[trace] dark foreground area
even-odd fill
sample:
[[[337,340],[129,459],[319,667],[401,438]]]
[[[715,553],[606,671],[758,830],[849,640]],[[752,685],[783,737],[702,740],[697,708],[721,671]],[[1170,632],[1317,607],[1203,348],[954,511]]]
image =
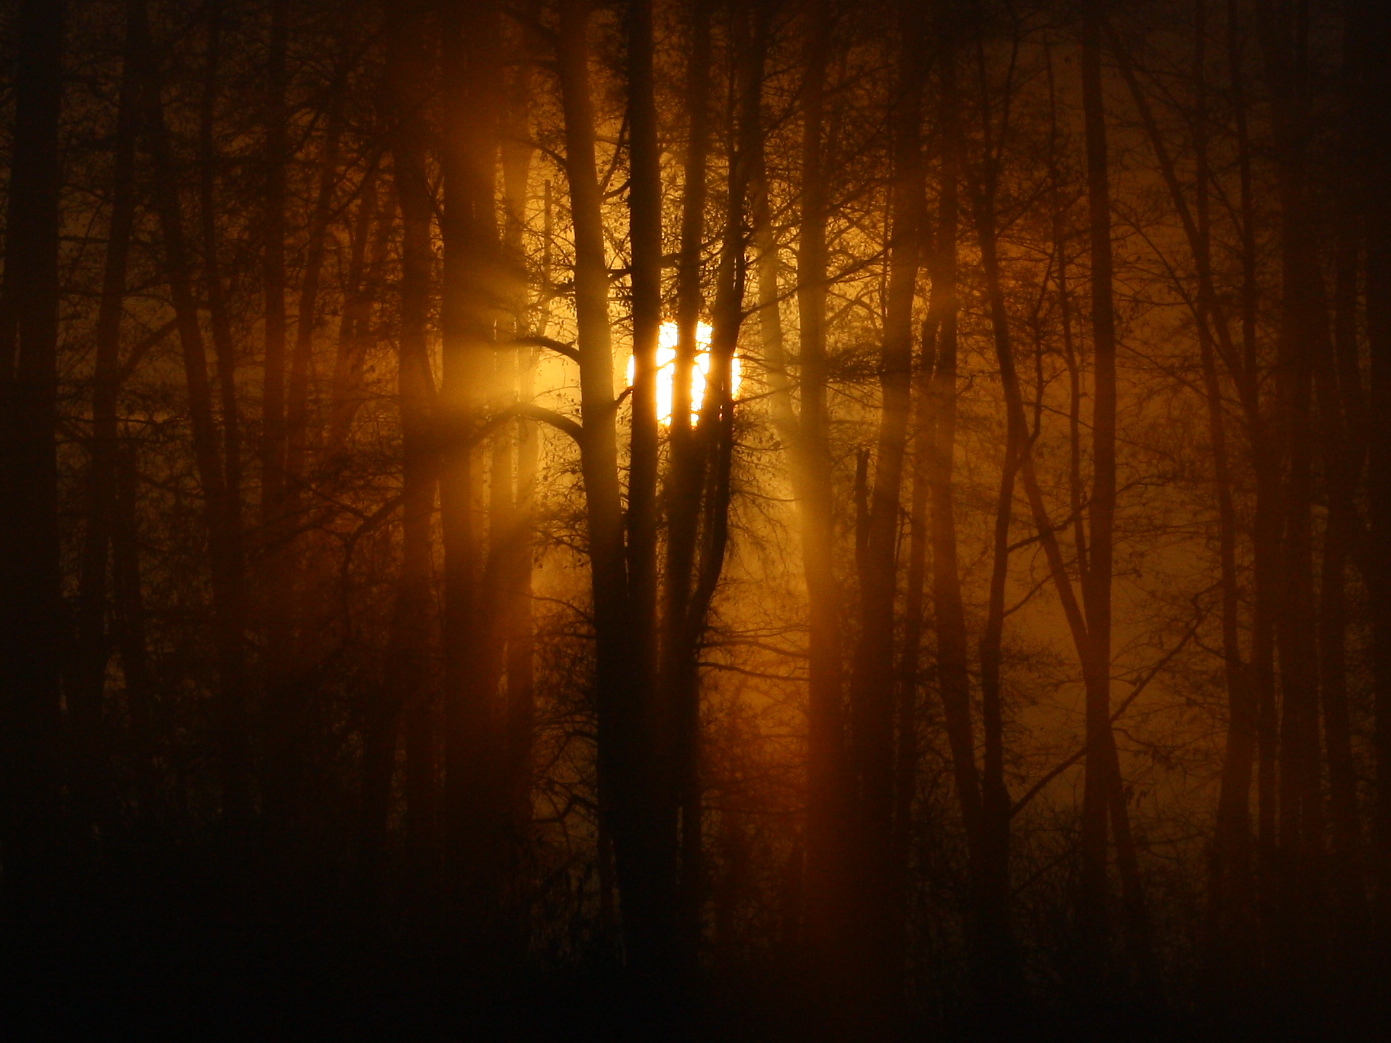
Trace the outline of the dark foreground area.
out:
[[[1358,985],[1251,985],[1240,998],[1143,998],[1118,982],[1112,990],[1036,982],[1033,997],[1014,1013],[967,988],[941,992],[897,1012],[864,1008],[815,984],[805,960],[794,953],[760,962],[711,962],[677,984],[659,985],[618,964],[611,950],[549,958],[513,955],[505,941],[494,947],[462,944],[444,921],[375,916],[310,895],[247,903],[185,880],[155,900],[118,896],[96,881],[83,897],[43,911],[16,910],[3,937],[4,997],[0,1020],[6,1040],[75,1039],[410,1041],[690,1040],[753,1041],[959,1040],[1016,1039],[1040,1043],[1091,1041],[1383,1041],[1391,1028],[1387,999],[1368,972]],[[952,968],[929,968],[927,977],[939,982]]]

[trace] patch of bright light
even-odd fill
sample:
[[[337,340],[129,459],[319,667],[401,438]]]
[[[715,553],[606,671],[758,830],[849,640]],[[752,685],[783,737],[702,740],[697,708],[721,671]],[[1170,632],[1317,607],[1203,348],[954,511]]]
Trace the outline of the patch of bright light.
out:
[[[657,413],[660,423],[668,427],[672,419],[674,373],[678,339],[678,329],[675,322],[665,322],[660,328],[657,356],[658,367],[656,387]],[[712,362],[709,349],[713,331],[709,324],[700,321],[696,331],[697,353],[691,375],[691,420],[695,423],[703,403]],[[736,353],[731,360],[731,393],[737,395],[741,380],[741,360]],[[635,358],[630,354],[627,365],[627,382],[630,387],[635,377]]]

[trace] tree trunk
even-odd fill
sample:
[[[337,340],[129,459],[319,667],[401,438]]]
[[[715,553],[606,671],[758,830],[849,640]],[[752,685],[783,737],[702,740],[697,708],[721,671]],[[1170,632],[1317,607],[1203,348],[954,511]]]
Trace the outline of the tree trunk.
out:
[[[5,490],[0,513],[0,751],[0,855],[4,861],[5,908],[21,939],[14,951],[29,957],[28,947],[40,942],[45,889],[56,885],[51,876],[59,814],[60,636],[63,632],[58,511],[57,424],[60,193],[62,172],[58,149],[62,95],[65,4],[51,0],[28,0],[20,6],[17,31],[21,42],[13,86],[14,120],[0,302],[0,487]]]
[[[343,306],[331,386],[327,430],[320,454],[320,465],[334,465],[343,450],[362,399],[362,378],[368,349],[375,341],[372,331],[373,307],[376,287],[380,280],[391,235],[394,213],[394,201],[385,208],[380,208],[377,170],[375,166],[365,174],[359,191],[360,199],[352,227],[348,265],[343,291]]]
[[[445,844],[452,913],[466,918],[490,915],[497,900],[500,847],[498,795],[493,761],[496,677],[501,663],[495,584],[483,566],[480,469],[474,434],[489,397],[496,357],[492,329],[502,302],[497,294],[502,272],[495,197],[499,128],[498,74],[499,14],[496,4],[447,4],[443,18],[443,74],[446,132],[443,152],[444,204],[441,220],[444,278],[441,318],[443,375],[436,428],[440,450],[440,503],[444,550],[444,629]]]
[[[892,965],[895,932],[903,926],[893,921],[891,895],[898,870],[892,863],[895,594],[901,488],[908,429],[912,375],[912,321],[924,218],[924,167],[921,152],[922,97],[926,74],[924,12],[920,5],[904,2],[899,13],[900,50],[890,112],[893,157],[887,297],[879,371],[881,404],[864,555],[860,572],[860,626],[851,685],[852,754],[858,785],[858,870],[865,907],[861,924],[865,934],[864,973],[879,993],[876,1009],[891,1008],[901,1001],[901,968]],[[966,716],[966,756],[975,772]],[[969,694],[964,705],[953,702],[949,713],[961,709],[969,716]],[[955,755],[960,729],[949,729]],[[963,654],[961,680],[966,680]]]
[[[1088,510],[1089,532],[1088,566],[1081,583],[1087,638],[1082,654],[1086,694],[1086,744],[1079,924],[1085,975],[1097,977],[1106,963],[1107,933],[1107,815],[1113,792],[1120,787],[1120,778],[1112,776],[1110,750],[1112,746],[1110,715],[1111,615],[1112,566],[1116,500],[1115,445],[1116,399],[1116,345],[1112,290],[1112,251],[1107,146],[1101,68],[1101,17],[1099,0],[1087,0],[1082,11],[1082,80],[1087,160],[1088,204],[1090,217],[1091,293],[1094,380],[1092,493]]]
[[[160,96],[147,10],[141,0],[135,23],[142,70],[150,86],[148,129],[154,162],[154,202],[164,242],[165,261],[182,352],[197,473],[205,504],[205,523],[208,531],[215,631],[219,665],[219,691],[215,707],[215,742],[222,794],[222,814],[234,835],[244,830],[251,810],[245,631],[246,614],[242,546],[236,491],[227,482],[226,461],[219,446],[204,342],[193,290],[193,280],[178,192],[179,174],[175,168]]]
[[[243,527],[242,515],[241,428],[235,381],[237,350],[219,253],[217,192],[221,160],[215,140],[218,80],[222,59],[223,0],[212,0],[206,14],[208,23],[199,118],[199,224],[203,257],[202,283],[207,302],[214,351],[222,429],[223,456],[228,508],[233,512],[232,523],[240,533]]]
[[[269,531],[278,514],[284,489],[285,443],[286,282],[285,242],[286,230],[286,183],[288,156],[287,85],[288,0],[271,0],[269,49],[267,53],[264,146],[264,250],[262,276],[265,357],[262,396],[262,427],[260,449],[262,472],[261,522],[273,544],[276,538]],[[268,599],[277,597],[273,564],[266,574],[272,585],[266,592]],[[274,631],[278,606],[268,602],[268,623]],[[282,641],[283,634],[267,633],[270,643]]]
[[[689,7],[693,45],[684,86],[689,135],[683,165],[682,225],[677,270],[677,344],[674,364],[668,476],[665,483],[667,534],[665,554],[659,693],[664,701],[665,753],[672,767],[661,781],[680,828],[673,841],[679,846],[677,889],[679,943],[683,974],[694,969],[700,932],[703,891],[698,763],[699,694],[688,623],[700,517],[702,450],[692,424],[692,374],[696,365],[698,331],[703,302],[701,282],[710,130],[711,56],[711,12],[704,0],[695,0]]]
[[[431,240],[432,199],[426,170],[425,127],[421,111],[427,69],[420,20],[389,14],[388,88],[396,128],[391,140],[396,198],[402,218],[398,369],[398,402],[402,442],[402,553],[379,704],[373,708],[364,747],[370,853],[379,847],[385,831],[398,715],[404,726],[407,849],[415,879],[413,898],[423,904],[435,886],[434,864],[437,841],[437,719],[429,683],[432,604],[431,516],[434,508],[437,463],[431,448],[430,411],[436,392],[429,356],[428,329],[433,252]]]
[[[826,311],[828,292],[828,174],[824,140],[824,110],[832,15],[826,0],[813,0],[808,6],[809,38],[802,98],[801,212],[797,258],[797,293],[801,395],[798,442],[808,483],[801,506],[801,548],[809,611],[808,651],[809,655],[807,802],[805,849],[806,924],[812,959],[822,975],[833,975],[846,926],[849,880],[845,871],[848,792],[844,763],[843,696],[839,583],[836,578],[832,478],[827,402]]]
[[[1287,469],[1283,491],[1282,579],[1275,621],[1282,701],[1279,738],[1279,825],[1278,846],[1280,899],[1277,910],[1279,965],[1291,989],[1304,989],[1317,965],[1311,958],[1322,905],[1322,849],[1323,843],[1317,629],[1314,595],[1313,499],[1314,495],[1312,387],[1317,357],[1331,357],[1326,295],[1317,257],[1305,151],[1309,123],[1302,21],[1283,3],[1261,11],[1261,43],[1271,86],[1280,195],[1281,317],[1276,363],[1276,418],[1284,444]]]
[[[92,435],[86,485],[87,521],[77,599],[77,647],[67,697],[75,750],[74,771],[75,797],[88,830],[95,825],[103,835],[112,831],[117,790],[110,784],[104,720],[107,670],[113,643],[108,620],[113,529],[117,523],[121,449],[117,410],[121,385],[120,340],[136,206],[135,159],[142,103],[137,60],[132,53],[133,37],[128,25],[117,114],[111,186],[111,209],[97,326],[92,402]]]
[[[634,801],[650,781],[634,774],[638,752],[646,738],[640,734],[648,694],[633,668],[629,638],[631,619],[624,531],[619,489],[612,344],[609,314],[609,277],[604,236],[601,193],[596,170],[594,115],[589,89],[588,0],[564,0],[560,6],[559,69],[565,125],[566,163],[575,239],[575,287],[582,418],[581,469],[586,503],[596,638],[596,691],[600,814],[612,839],[621,901],[624,941],[629,965],[655,981],[665,980],[670,960],[671,923],[670,880],[660,870],[662,854],[640,834]]]
[[[1391,67],[1383,60],[1384,50],[1391,38],[1391,11],[1375,0],[1363,0],[1355,9],[1362,47],[1359,53],[1360,105],[1366,152],[1361,193],[1366,233],[1365,323],[1370,357],[1367,440],[1370,454],[1367,487],[1369,526],[1366,584],[1369,591],[1391,591],[1391,202],[1384,189],[1391,175],[1391,119],[1381,102],[1391,90]],[[1391,598],[1376,595],[1370,599],[1374,699],[1375,799],[1374,830],[1375,844],[1376,942],[1383,947],[1391,937]]]
[[[506,668],[506,697],[504,795],[510,827],[511,858],[511,906],[516,925],[516,943],[523,951],[529,939],[528,904],[532,897],[531,874],[533,759],[535,725],[534,646],[532,611],[532,560],[535,537],[535,496],[539,459],[539,433],[534,421],[519,419],[508,443],[515,466],[504,553]],[[529,171],[533,152],[529,124],[532,83],[529,64],[520,62],[509,83],[502,149],[504,216],[503,244],[513,334],[547,335],[549,299],[532,313],[528,303],[525,240]],[[532,400],[537,351],[530,347],[512,362],[512,395],[519,404]],[[544,205],[541,283],[543,295],[550,292],[551,209],[547,182]]]
[[[961,732],[952,742],[960,806],[970,845],[974,1000],[982,1018],[1008,1022],[1024,996],[1011,922],[1009,870],[1011,804],[1004,776],[1003,716],[1001,667],[1010,530],[1017,473],[1029,434],[1022,424],[1022,410],[1007,412],[1007,437],[996,501],[987,615],[980,642],[981,705],[984,752],[982,771],[977,775],[971,719],[965,624],[959,573],[953,479],[956,434],[958,177],[962,151],[954,42],[945,36],[942,69],[943,182],[937,270],[933,290],[933,312],[939,312],[937,364],[932,378],[935,422],[931,453],[933,508],[934,603],[937,611],[939,678],[948,728]],[[988,155],[975,193],[976,224],[988,260],[987,283],[997,355],[1011,354],[995,244],[995,217],[998,158]],[[986,141],[992,137],[988,105],[982,105]]]
[[[657,410],[658,344],[661,324],[662,206],[659,131],[655,92],[653,6],[651,0],[633,0],[626,11],[628,120],[630,146],[628,203],[630,238],[634,376],[632,385],[627,522],[627,553],[630,666],[644,699],[633,707],[637,740],[632,751],[634,773],[649,781],[646,791],[633,797],[634,828],[647,846],[655,902],[670,906],[667,916],[677,914],[677,779],[685,765],[677,732],[687,726],[680,695],[667,684],[657,684],[657,522],[658,421]],[[689,930],[678,942],[683,961],[695,952],[696,941]]]

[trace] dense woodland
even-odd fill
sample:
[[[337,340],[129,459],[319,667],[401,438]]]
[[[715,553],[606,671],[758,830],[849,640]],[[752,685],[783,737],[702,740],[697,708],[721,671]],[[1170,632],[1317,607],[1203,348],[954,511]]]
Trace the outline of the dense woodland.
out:
[[[161,1029],[192,1038],[667,1039],[1128,1038],[1384,1038],[1391,937],[1391,3],[1367,0],[10,0],[0,8],[0,241],[0,930],[5,1020],[28,1031]]]

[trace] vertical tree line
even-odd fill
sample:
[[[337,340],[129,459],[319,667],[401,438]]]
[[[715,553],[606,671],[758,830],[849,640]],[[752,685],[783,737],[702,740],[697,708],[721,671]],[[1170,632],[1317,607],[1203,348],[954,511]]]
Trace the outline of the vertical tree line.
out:
[[[876,1038],[958,1018],[1002,1028],[1051,1005],[1098,1018],[1112,1007],[1270,1021],[1368,1010],[1387,951],[1391,796],[1391,619],[1387,619],[1388,168],[1382,4],[1259,0],[1054,4],[809,0],[352,0],[99,0],[81,5],[18,0],[4,7],[3,267],[0,284],[0,853],[7,960],[43,946],[53,964],[111,943],[251,966],[272,948],[286,966],[347,951],[355,979],[497,1004],[490,982],[534,980],[540,966],[617,979],[695,1033],[740,988],[813,1035]]]

